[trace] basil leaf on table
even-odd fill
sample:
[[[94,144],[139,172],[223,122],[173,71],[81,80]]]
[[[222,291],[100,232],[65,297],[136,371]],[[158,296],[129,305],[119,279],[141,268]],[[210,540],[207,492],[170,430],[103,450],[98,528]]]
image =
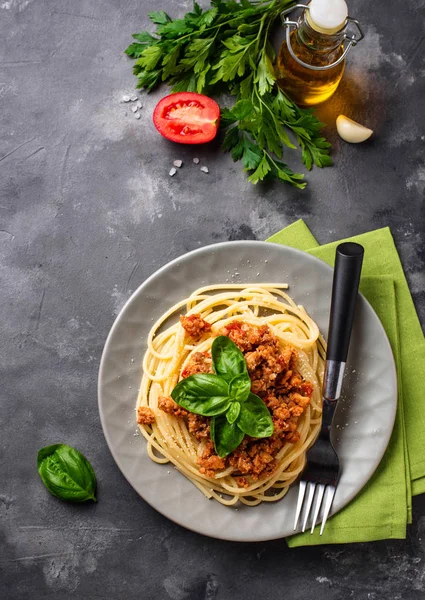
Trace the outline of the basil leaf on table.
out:
[[[235,401],[233,401],[226,413],[226,417],[229,424],[233,424],[239,416],[241,408],[241,404],[239,402]]]
[[[175,402],[190,412],[204,416],[214,416],[222,413],[226,411],[230,405],[229,390],[228,384],[220,377],[214,374],[206,373],[201,373],[190,376],[180,381],[171,392],[171,396]]]
[[[229,454],[239,446],[243,439],[245,434],[241,430],[236,423],[229,423],[225,416],[222,415],[214,417],[211,421],[210,430],[215,449],[218,455],[223,458]]]
[[[247,399],[251,389],[251,380],[248,374],[246,373],[237,376],[232,379],[229,385],[229,394],[232,399],[237,401],[242,402]]]
[[[260,397],[252,393],[250,393],[247,399],[241,404],[241,408],[237,423],[240,429],[249,436],[256,438],[268,437],[272,435],[274,428],[273,422],[269,411],[267,407]]]
[[[230,338],[223,336],[219,336],[214,340],[211,351],[213,364],[215,373],[230,383],[233,378],[247,372],[246,362],[243,354]]]
[[[57,444],[45,447],[39,450],[37,458],[37,466],[39,474],[44,484],[51,494],[63,500],[73,502],[83,502],[89,500],[96,501],[95,493],[96,487],[96,477],[93,469],[91,465],[84,455],[77,450],[65,444]]]

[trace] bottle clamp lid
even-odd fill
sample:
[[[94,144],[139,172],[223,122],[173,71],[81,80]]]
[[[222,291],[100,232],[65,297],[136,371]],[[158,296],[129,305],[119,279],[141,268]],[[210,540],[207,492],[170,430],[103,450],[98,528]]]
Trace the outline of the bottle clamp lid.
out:
[[[344,28],[347,22],[348,10],[345,0],[313,0],[308,4],[309,9],[306,13],[306,17],[309,24],[316,31],[327,34],[334,34]]]
[[[345,0],[312,0],[308,5],[298,4],[290,8],[283,11],[281,15],[283,25],[286,29],[286,42],[289,52],[294,60],[304,67],[309,69],[318,71],[327,70],[336,66],[344,61],[350,49],[363,39],[364,35],[357,20],[348,16]],[[338,32],[352,24],[356,27],[358,35],[344,31],[342,38],[346,43],[343,54],[332,64],[323,66],[317,66],[306,63],[297,57],[292,47],[290,37],[291,29],[299,29],[299,23],[288,19],[286,15],[298,8],[305,8],[307,21],[312,28],[321,33],[331,35]]]

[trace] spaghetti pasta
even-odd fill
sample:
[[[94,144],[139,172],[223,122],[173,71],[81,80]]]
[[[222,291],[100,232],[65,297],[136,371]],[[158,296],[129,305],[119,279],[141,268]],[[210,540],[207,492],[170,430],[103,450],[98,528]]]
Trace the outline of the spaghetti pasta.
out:
[[[226,505],[234,505],[239,501],[248,505],[280,500],[304,468],[306,452],[318,435],[321,419],[321,392],[324,364],[325,344],[317,326],[302,306],[298,306],[285,291],[287,284],[265,283],[249,285],[227,284],[202,287],[168,310],[153,326],[147,340],[148,347],[143,360],[143,374],[136,409],[150,409],[154,416],[153,422],[139,423],[140,430],[147,441],[147,452],[152,460],[161,464],[170,462],[199,489],[208,497]],[[294,372],[309,391],[308,399],[296,394],[304,400],[300,414],[296,422],[296,437],[287,434],[272,457],[271,465],[260,476],[244,477],[234,461],[227,461],[222,468],[213,472],[200,466],[208,443],[212,445],[208,438],[197,438],[191,432],[186,419],[164,411],[160,406],[163,397],[167,398],[195,357],[202,353],[207,356],[216,337],[233,328],[236,324],[246,329],[268,331],[281,349],[293,349]],[[183,312],[188,316],[196,315],[209,325],[197,340],[189,337],[179,321],[169,325],[170,319]]]

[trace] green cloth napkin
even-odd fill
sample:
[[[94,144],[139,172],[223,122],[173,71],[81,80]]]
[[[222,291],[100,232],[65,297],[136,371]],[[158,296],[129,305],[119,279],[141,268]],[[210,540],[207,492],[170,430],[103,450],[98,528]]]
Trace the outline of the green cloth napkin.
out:
[[[425,367],[425,340],[408,287],[390,229],[384,228],[348,239],[364,245],[365,252],[360,289],[371,304],[382,322],[392,346],[398,373],[398,405],[395,425],[388,448],[376,472],[355,499],[328,521],[323,535],[319,536],[318,527],[313,535],[309,533],[294,535],[287,540],[290,547],[331,543],[363,542],[384,539],[398,539],[406,537],[406,525],[411,522],[411,496],[425,492]],[[288,245],[306,251],[333,266],[336,246],[346,239],[320,247],[303,221],[299,220],[271,237],[266,241]]]

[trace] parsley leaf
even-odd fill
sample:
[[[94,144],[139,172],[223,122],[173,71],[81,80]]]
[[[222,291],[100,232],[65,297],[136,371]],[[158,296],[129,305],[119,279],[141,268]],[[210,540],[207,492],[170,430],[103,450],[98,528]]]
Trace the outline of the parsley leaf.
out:
[[[156,39],[156,38],[152,36],[149,32],[145,31],[143,31],[143,32],[135,34],[131,36],[138,41],[140,43],[145,44],[149,44],[157,40]]]
[[[126,54],[132,58],[138,58],[144,50],[144,46],[141,44],[137,43],[133,43],[129,45],[125,51]]]
[[[155,24],[162,25],[167,23],[171,21],[171,18],[163,11],[153,11],[148,13],[148,18]]]
[[[264,154],[262,158],[254,172],[250,175],[248,179],[251,183],[255,184],[264,179],[267,174],[271,171],[271,167],[268,160],[266,155]]]
[[[145,48],[136,62],[136,65],[146,69],[148,71],[154,70],[159,61],[162,56],[163,52],[162,48],[158,45],[152,45]]]
[[[162,63],[162,80],[165,81],[171,76],[172,76],[175,71],[177,63],[179,59],[181,51],[181,47],[177,44],[169,53],[164,56]]]
[[[212,46],[214,42],[214,38],[201,38],[193,41],[187,48],[183,59],[181,60],[180,65],[184,66],[186,71],[193,69],[193,72],[197,74],[204,70],[205,63],[209,55]]]
[[[259,91],[260,95],[263,95],[267,92],[271,91],[275,83],[276,78],[275,77],[274,70],[272,62],[267,53],[264,50],[261,54],[261,56],[254,81],[259,84]]]
[[[220,81],[228,82],[235,79],[236,76],[242,77],[249,66],[253,67],[254,61],[255,47],[254,45],[255,39],[244,38],[238,35],[236,35],[222,42],[226,48],[221,55],[220,61],[211,68],[217,71],[212,83],[216,83]]]
[[[137,74],[138,79],[138,83],[136,87],[145,89],[148,91],[150,91],[156,87],[160,83],[161,79],[161,70],[148,71],[144,70],[138,70],[137,73],[135,69],[135,74]]]
[[[249,100],[245,99],[241,99],[233,106],[231,112],[236,120],[242,120],[250,115],[253,110],[253,105]]]

